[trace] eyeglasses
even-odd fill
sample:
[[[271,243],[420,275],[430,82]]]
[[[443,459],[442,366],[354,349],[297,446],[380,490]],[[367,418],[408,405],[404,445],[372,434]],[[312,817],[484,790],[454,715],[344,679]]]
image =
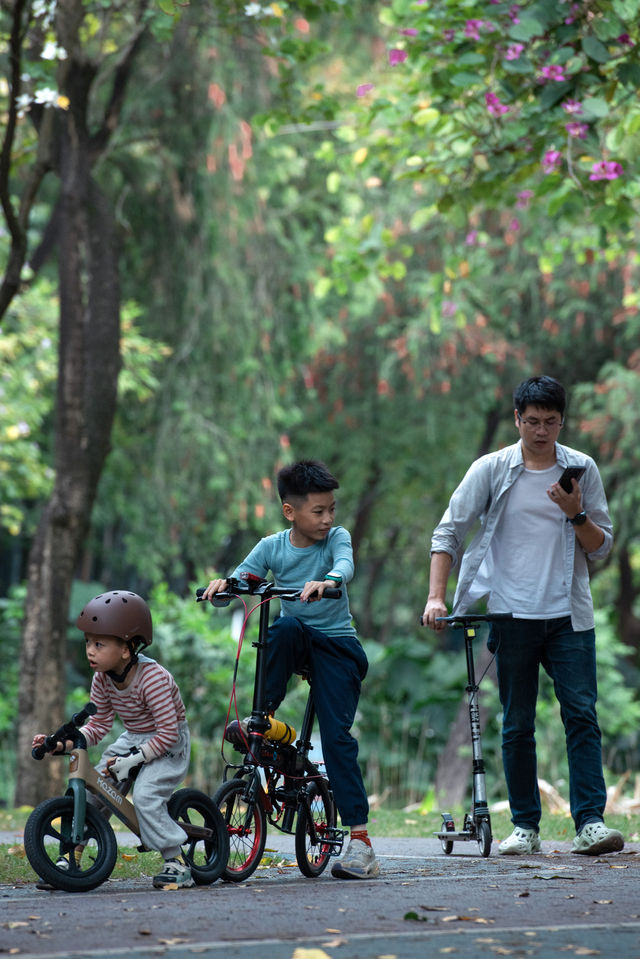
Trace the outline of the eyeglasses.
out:
[[[521,424],[533,430],[535,430],[541,427],[546,430],[549,431],[559,428],[563,425],[563,420],[553,417],[545,420],[541,420],[535,417],[522,418],[518,413],[518,418]]]

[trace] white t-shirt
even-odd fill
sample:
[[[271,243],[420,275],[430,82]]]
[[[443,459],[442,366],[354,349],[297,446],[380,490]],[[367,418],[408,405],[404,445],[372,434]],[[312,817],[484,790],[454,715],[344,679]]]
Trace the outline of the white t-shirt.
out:
[[[482,584],[483,591],[489,591],[488,608],[490,612],[512,612],[515,618],[546,619],[570,616],[570,584],[566,581],[564,560],[563,531],[566,515],[549,498],[546,491],[559,477],[562,471],[557,463],[545,470],[524,469],[509,492],[504,511],[499,521],[487,555],[478,573],[475,586]]]

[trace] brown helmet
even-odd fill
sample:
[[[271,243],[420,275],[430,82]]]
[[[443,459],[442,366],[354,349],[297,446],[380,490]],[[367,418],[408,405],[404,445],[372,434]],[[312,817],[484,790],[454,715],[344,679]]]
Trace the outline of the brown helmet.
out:
[[[122,590],[116,590],[100,594],[88,602],[76,620],[76,626],[84,633],[117,637],[128,643],[134,652],[152,644],[152,621],[151,614],[146,602],[134,592]]]

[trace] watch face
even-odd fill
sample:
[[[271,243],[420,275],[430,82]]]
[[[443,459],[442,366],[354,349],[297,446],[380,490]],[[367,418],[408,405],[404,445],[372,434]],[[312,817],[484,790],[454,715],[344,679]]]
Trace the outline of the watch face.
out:
[[[586,522],[587,518],[586,512],[582,511],[575,516],[571,521],[573,525],[582,525]]]

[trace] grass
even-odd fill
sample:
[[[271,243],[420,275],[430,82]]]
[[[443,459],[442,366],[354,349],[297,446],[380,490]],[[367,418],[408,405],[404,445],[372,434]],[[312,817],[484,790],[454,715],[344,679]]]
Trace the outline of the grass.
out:
[[[368,829],[373,837],[402,837],[429,838],[440,829],[440,815],[436,810],[424,815],[418,811],[407,812],[403,810],[383,808],[372,810]],[[16,884],[35,882],[37,878],[26,857],[20,836],[31,809],[23,808],[14,810],[0,810],[0,830],[15,832],[15,842],[8,844],[0,844],[0,874],[3,883]],[[158,853],[140,853],[134,848],[120,847],[112,879],[128,879],[154,875],[161,870],[162,859]],[[540,833],[545,840],[570,841],[575,834],[572,820],[567,816],[543,814]],[[628,841],[640,842],[640,824],[637,816],[617,815],[607,815],[606,821],[609,826],[620,830]],[[491,812],[492,832],[497,841],[511,833],[512,827],[508,812]],[[452,810],[456,828],[462,828],[464,811]],[[120,823],[113,822],[117,830]]]

